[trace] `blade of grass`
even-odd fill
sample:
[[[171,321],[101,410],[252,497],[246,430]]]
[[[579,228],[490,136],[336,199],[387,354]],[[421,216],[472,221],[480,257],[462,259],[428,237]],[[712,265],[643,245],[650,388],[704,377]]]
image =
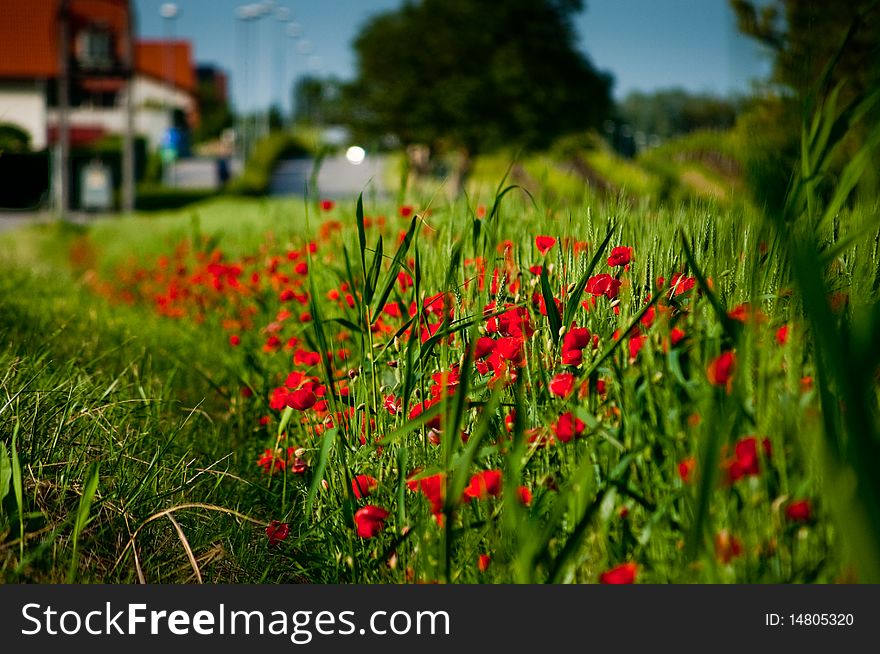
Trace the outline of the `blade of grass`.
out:
[[[67,583],[73,583],[76,576],[77,567],[79,556],[79,542],[80,536],[88,521],[92,502],[98,486],[100,469],[99,462],[95,461],[89,467],[87,481],[77,509],[73,530],[71,558],[67,576]]]

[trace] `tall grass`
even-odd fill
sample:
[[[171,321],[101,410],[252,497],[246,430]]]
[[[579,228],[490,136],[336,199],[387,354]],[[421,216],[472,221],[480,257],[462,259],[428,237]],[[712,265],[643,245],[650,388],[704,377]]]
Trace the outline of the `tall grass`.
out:
[[[875,207],[846,207],[845,198],[865,159],[856,157],[836,194],[823,201],[816,186],[842,115],[853,121],[863,110],[837,110],[831,93],[805,128],[804,162],[786,214],[770,218],[752,208],[702,203],[659,206],[589,200],[562,208],[502,180],[481,215],[468,199],[406,197],[415,214],[396,219],[398,208],[345,203],[323,214],[293,203],[218,201],[161,218],[102,224],[80,233],[58,228],[19,233],[7,246],[0,299],[0,443],[0,557],[4,579],[97,581],[590,582],[622,562],[636,562],[640,582],[820,582],[878,579],[880,495],[875,474],[877,438],[880,234]],[[262,352],[263,328],[279,318],[279,289],[265,284],[251,296],[255,325],[230,349],[224,325],[241,306],[220,302],[200,314],[202,323],[160,318],[146,292],[129,304],[109,303],[87,289],[121,286],[126,272],[159,275],[158,258],[183,243],[187,265],[211,252],[265,278],[270,264],[289,271],[286,252],[305,252],[308,319],[289,319],[282,333],[321,355],[316,365],[294,365],[288,351]],[[535,332],[526,337],[516,379],[502,384],[477,371],[477,342],[506,306],[526,310]],[[293,369],[316,376],[326,391],[329,412],[269,411],[267,397]],[[264,474],[254,462],[265,448],[294,448],[308,465],[304,474]],[[750,435],[770,443],[756,449],[755,472],[730,481],[721,466]],[[599,337],[578,365],[560,362],[565,335],[575,325]],[[357,537],[353,518],[366,501],[389,510],[376,538]],[[462,496],[476,472],[501,471],[500,496],[467,500]],[[584,438],[542,445],[566,411],[584,424]],[[736,352],[736,368],[729,384],[712,384],[707,369],[722,352]],[[587,291],[591,276],[611,272],[622,282],[614,301]],[[583,391],[561,398],[548,390],[555,373],[572,372]],[[437,473],[444,473],[438,506],[409,487]],[[608,267],[610,249],[633,246],[634,257],[627,270]],[[270,545],[262,528],[273,519],[290,525],[290,537]],[[358,498],[351,482],[362,473],[379,482],[369,500]],[[789,518],[786,507],[805,498],[812,508],[806,520]],[[674,274],[695,280],[692,292],[674,293]],[[396,323],[382,317],[389,301],[405,309]],[[558,239],[545,256],[535,246],[539,234]],[[681,475],[681,463],[695,459],[694,476]],[[436,317],[427,316],[428,299],[442,303]],[[494,267],[513,273],[492,284]],[[344,364],[327,352],[348,348]],[[400,402],[400,411],[385,408],[387,395]],[[531,491],[531,503],[519,501],[521,486]],[[348,291],[351,303],[328,299]],[[439,386],[439,402],[424,407]],[[685,335],[671,346],[673,328]]]

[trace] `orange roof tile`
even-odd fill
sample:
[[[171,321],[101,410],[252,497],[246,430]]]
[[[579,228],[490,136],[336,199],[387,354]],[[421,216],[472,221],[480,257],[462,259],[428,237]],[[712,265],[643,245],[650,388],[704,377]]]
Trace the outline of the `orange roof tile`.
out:
[[[136,42],[135,53],[135,66],[137,71],[161,81],[170,81],[177,87],[190,92],[195,89],[195,78],[191,42],[184,40],[146,40]]]
[[[57,17],[62,0],[2,0],[2,19],[0,23],[0,78],[17,79],[51,78],[58,75],[58,24]],[[71,19],[70,48],[75,48],[75,32],[82,26],[95,23],[107,26],[116,36],[115,40],[117,55],[121,56],[124,39],[123,33],[129,10],[129,0],[69,0]]]
[[[0,77],[21,79],[55,77],[58,69],[57,32],[57,23],[55,18],[60,0],[3,0],[3,17],[0,21]]]

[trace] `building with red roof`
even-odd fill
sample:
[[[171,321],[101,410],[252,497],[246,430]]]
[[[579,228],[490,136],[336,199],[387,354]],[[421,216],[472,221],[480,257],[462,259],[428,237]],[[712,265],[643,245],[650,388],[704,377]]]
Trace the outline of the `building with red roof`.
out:
[[[0,23],[0,123],[13,123],[30,133],[32,148],[41,149],[52,144],[57,137],[61,44],[60,16],[65,4],[69,19],[68,58],[70,111],[69,116],[71,144],[87,144],[107,134],[121,133],[125,127],[124,94],[128,92],[128,71],[124,63],[129,22],[135,20],[130,0],[2,0],[2,19]],[[196,84],[191,43],[184,40],[161,41],[151,40],[133,43],[134,68],[131,87],[135,131],[146,137],[154,148],[172,123],[175,110],[183,114],[192,126],[199,119],[194,93]]]

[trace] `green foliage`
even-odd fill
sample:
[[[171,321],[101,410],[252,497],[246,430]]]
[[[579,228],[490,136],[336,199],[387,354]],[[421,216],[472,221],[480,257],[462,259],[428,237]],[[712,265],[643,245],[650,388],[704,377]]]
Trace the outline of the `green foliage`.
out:
[[[647,136],[656,136],[664,139],[706,129],[723,130],[733,126],[739,109],[738,102],[708,94],[693,94],[681,89],[665,89],[650,93],[634,92],[628,95],[620,104],[617,109],[621,120],[629,125],[634,130],[643,132]]]
[[[800,155],[800,114],[818,79],[827,72],[829,88],[838,87],[838,106],[844,106],[872,91],[880,85],[880,4],[875,0],[858,0],[851,2],[814,2],[810,0],[779,0],[760,4],[744,0],[731,0],[741,30],[769,48],[774,58],[773,80],[775,92],[752,103],[737,128],[743,137],[748,159],[746,169],[747,180],[760,204],[777,213],[781,210],[794,168]],[[880,107],[875,106],[847,135],[828,162],[831,176],[826,178],[823,194],[831,193],[835,177],[852,157],[861,150],[871,128],[880,123]],[[880,186],[880,147],[862,155],[871,158],[873,165],[865,170],[859,181],[859,192],[866,198],[875,198]]]
[[[351,112],[356,109],[345,106],[344,85],[340,80],[334,77],[323,78],[311,75],[306,75],[298,79],[295,84],[293,90],[294,111],[293,118],[295,123],[310,125],[330,125],[351,122]]]
[[[835,184],[830,182],[834,152],[875,111],[880,101],[880,89],[874,88],[854,97],[843,95],[843,82],[834,83],[836,66],[844,65],[848,42],[845,38],[809,91],[802,118],[800,166],[794,173],[784,207],[769,214],[789,260],[792,275],[803,296],[803,307],[811,329],[811,343],[816,352],[820,398],[822,406],[824,443],[816,446],[824,463],[827,495],[833,504],[838,524],[844,525],[848,534],[847,551],[864,582],[880,583],[880,481],[871,462],[880,459],[880,405],[875,391],[880,370],[880,348],[864,335],[880,331],[880,299],[873,295],[863,299],[852,315],[838,316],[828,299],[836,283],[829,271],[861,234],[874,234],[880,222],[875,212],[849,240],[832,246],[824,242],[824,233],[835,221],[880,148],[880,123],[868,123],[866,137],[843,167]]]
[[[216,191],[199,189],[184,189],[148,184],[144,184],[137,187],[135,207],[139,211],[160,211],[177,209],[206,200],[218,194]]]
[[[12,152],[26,152],[30,151],[30,144],[31,138],[29,133],[25,130],[17,125],[10,123],[0,123],[0,154]]]
[[[757,3],[749,0],[729,0],[737,16],[739,29],[774,52],[774,81],[795,91],[802,97],[810,90],[848,32],[855,26],[855,32],[833,71],[833,83],[846,79],[848,84],[847,96],[854,97],[874,89],[880,81],[880,9],[876,0],[852,0],[848,2],[815,2],[811,0],[774,0],[770,2]]]
[[[461,0],[428,0],[405,4],[399,10],[382,14],[369,21],[354,43],[358,58],[358,77],[350,91],[358,109],[354,122],[362,131],[374,135],[395,134],[403,144],[424,143],[436,150],[462,148],[474,152],[509,144],[539,147],[547,145],[558,135],[598,125],[610,109],[610,78],[597,72],[578,49],[571,17],[582,3],[553,0],[517,0],[502,3]]]
[[[311,148],[299,138],[288,131],[275,131],[256,142],[241,174],[230,182],[227,191],[233,194],[257,196],[265,194],[268,190],[273,170],[280,159],[285,158],[306,157],[313,153],[314,148]]]
[[[233,122],[233,116],[230,106],[223,96],[215,78],[211,75],[205,78],[201,77],[201,69],[199,69],[200,78],[195,89],[196,100],[199,108],[199,123],[193,132],[193,139],[196,144],[218,138],[224,130],[232,126]],[[207,70],[212,73],[212,68]]]

